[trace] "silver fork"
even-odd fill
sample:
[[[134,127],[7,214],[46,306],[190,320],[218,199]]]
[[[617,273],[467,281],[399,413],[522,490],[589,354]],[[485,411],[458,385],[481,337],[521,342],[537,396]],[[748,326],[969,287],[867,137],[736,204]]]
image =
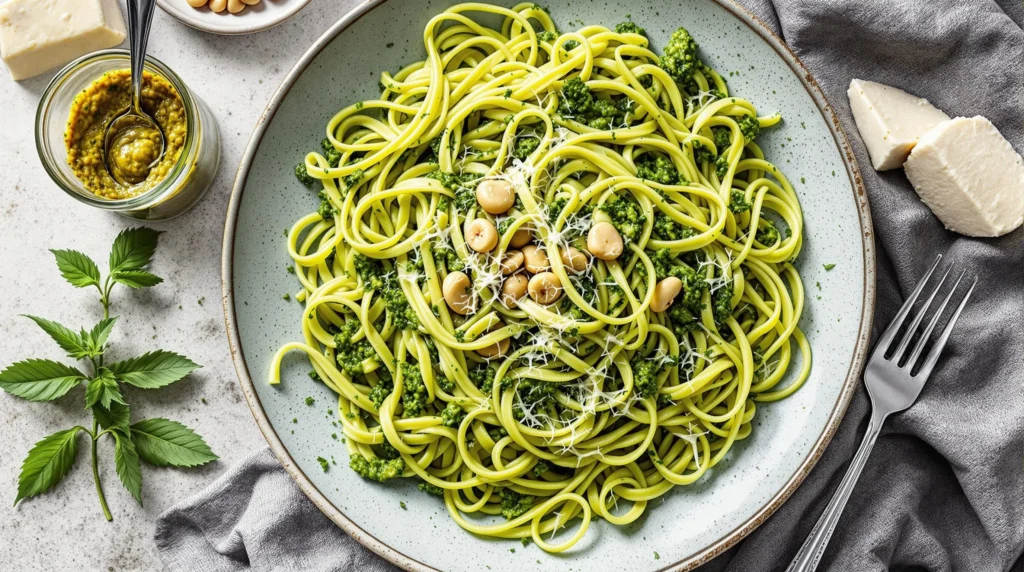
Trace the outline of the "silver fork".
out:
[[[919,364],[919,358],[936,325],[964,277],[962,273],[936,310],[907,357],[907,350],[925,315],[952,269],[952,265],[946,271],[896,345],[898,333],[942,258],[940,254],[931,268],[917,285],[879,340],[865,368],[864,379],[872,407],[872,414],[863,440],[836,492],[786,572],[813,572],[817,566],[880,432],[883,423],[889,415],[906,409],[914,403],[931,373],[945,345],[977,282],[976,277],[929,352]]]

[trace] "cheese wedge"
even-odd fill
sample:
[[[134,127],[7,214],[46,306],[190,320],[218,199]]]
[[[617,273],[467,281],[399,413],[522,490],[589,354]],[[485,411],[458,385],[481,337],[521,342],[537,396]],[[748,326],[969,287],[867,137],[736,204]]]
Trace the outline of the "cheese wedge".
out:
[[[964,235],[978,237],[994,237],[1009,233],[1024,224],[1024,160],[988,119],[980,116],[971,118],[960,117],[941,123],[922,136],[905,163],[906,174],[922,200],[944,224],[947,228]]]
[[[10,0],[0,5],[0,53],[13,79],[18,80],[32,77],[68,63],[78,57],[94,51],[119,45],[125,38],[126,30],[117,0]]]
[[[945,113],[933,106],[925,99],[914,96],[896,88],[873,82],[853,79],[848,90],[850,104],[857,127],[870,156],[873,167],[879,171],[897,168],[902,165],[920,137],[936,125],[949,119]]]

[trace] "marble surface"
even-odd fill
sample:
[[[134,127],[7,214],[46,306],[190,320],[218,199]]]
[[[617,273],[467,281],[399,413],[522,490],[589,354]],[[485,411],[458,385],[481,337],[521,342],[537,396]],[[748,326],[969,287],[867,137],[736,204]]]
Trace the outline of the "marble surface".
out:
[[[88,450],[82,437],[76,466],[52,492],[11,507],[17,488],[17,477],[24,455],[42,436],[91,421],[82,408],[83,388],[51,403],[33,403],[0,393],[0,423],[5,429],[0,445],[0,499],[8,498],[0,524],[0,567],[9,570],[71,569],[78,570],[148,570],[161,568],[152,538],[156,516],[176,502],[202,489],[233,463],[265,443],[243,399],[228,351],[221,302],[220,257],[225,209],[237,166],[255,123],[275,89],[305,49],[357,1],[318,0],[277,28],[250,36],[217,36],[193,30],[157,10],[150,40],[150,52],[174,69],[215,113],[222,133],[222,164],[213,188],[192,211],[170,222],[149,225],[163,231],[153,268],[166,282],[149,291],[116,290],[111,312],[122,317],[111,336],[112,358],[128,357],[152,349],[168,349],[186,355],[204,367],[177,384],[159,391],[125,390],[135,419],[159,416],[183,421],[203,435],[221,460],[194,471],[143,467],[143,508],[122,488],[114,472],[112,446],[104,440],[100,445],[100,473],[114,521],[105,522],[93,487]],[[47,177],[34,150],[33,123],[38,99],[53,73],[14,83],[3,69],[0,73],[0,100],[3,104],[0,143],[0,314],[4,342],[0,343],[0,367],[27,357],[67,358],[24,314],[40,315],[74,327],[93,324],[102,314],[94,290],[74,289],[61,280],[48,248],[75,248],[92,256],[104,271],[110,244],[118,231],[134,222],[87,207],[66,196]]]

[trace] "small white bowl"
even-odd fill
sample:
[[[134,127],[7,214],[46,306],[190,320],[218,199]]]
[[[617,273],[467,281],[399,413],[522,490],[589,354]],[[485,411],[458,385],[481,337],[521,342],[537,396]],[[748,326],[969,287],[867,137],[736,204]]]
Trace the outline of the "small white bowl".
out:
[[[185,24],[198,30],[225,35],[242,35],[264,31],[288,19],[305,7],[312,0],[262,0],[258,5],[248,6],[236,15],[225,11],[216,14],[207,7],[193,8],[184,0],[157,0],[158,6],[165,12]]]

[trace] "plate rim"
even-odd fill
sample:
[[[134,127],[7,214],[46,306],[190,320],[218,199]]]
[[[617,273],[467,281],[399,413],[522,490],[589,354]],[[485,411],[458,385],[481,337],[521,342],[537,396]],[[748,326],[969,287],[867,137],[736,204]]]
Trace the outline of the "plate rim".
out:
[[[811,73],[793,51],[757,16],[733,0],[707,0],[725,9],[768,43],[798,77],[824,119],[843,159],[857,208],[864,265],[862,308],[857,337],[850,365],[835,404],[822,432],[801,464],[780,490],[750,517],[715,541],[687,557],[658,569],[662,571],[684,572],[708,562],[747,536],[780,508],[803,482],[821,457],[841,423],[860,379],[860,375],[867,357],[876,300],[876,258],[873,227],[870,209],[857,161],[848,137],[832,106]],[[323,514],[359,543],[393,564],[407,570],[429,572],[436,569],[394,549],[365,530],[348,517],[323,494],[295,462],[274,429],[260,401],[242,351],[232,292],[235,232],[242,195],[252,163],[269,123],[294,84],[320,52],[353,23],[388,0],[364,0],[328,28],[304,53],[285,77],[257,121],[243,155],[234,180],[226,214],[222,248],[222,302],[230,353],[247,405],[270,448],[299,488]]]
[[[309,4],[313,0],[291,0],[294,6],[289,6],[278,18],[267,23],[242,26],[227,26],[215,24],[208,24],[197,18],[192,16],[186,11],[171,3],[184,3],[184,0],[157,0],[157,4],[164,13],[191,28],[205,32],[222,35],[246,35],[265,31],[286,21],[294,16]],[[229,18],[235,15],[221,13],[222,17]],[[190,10],[199,10],[190,6],[185,6]]]

